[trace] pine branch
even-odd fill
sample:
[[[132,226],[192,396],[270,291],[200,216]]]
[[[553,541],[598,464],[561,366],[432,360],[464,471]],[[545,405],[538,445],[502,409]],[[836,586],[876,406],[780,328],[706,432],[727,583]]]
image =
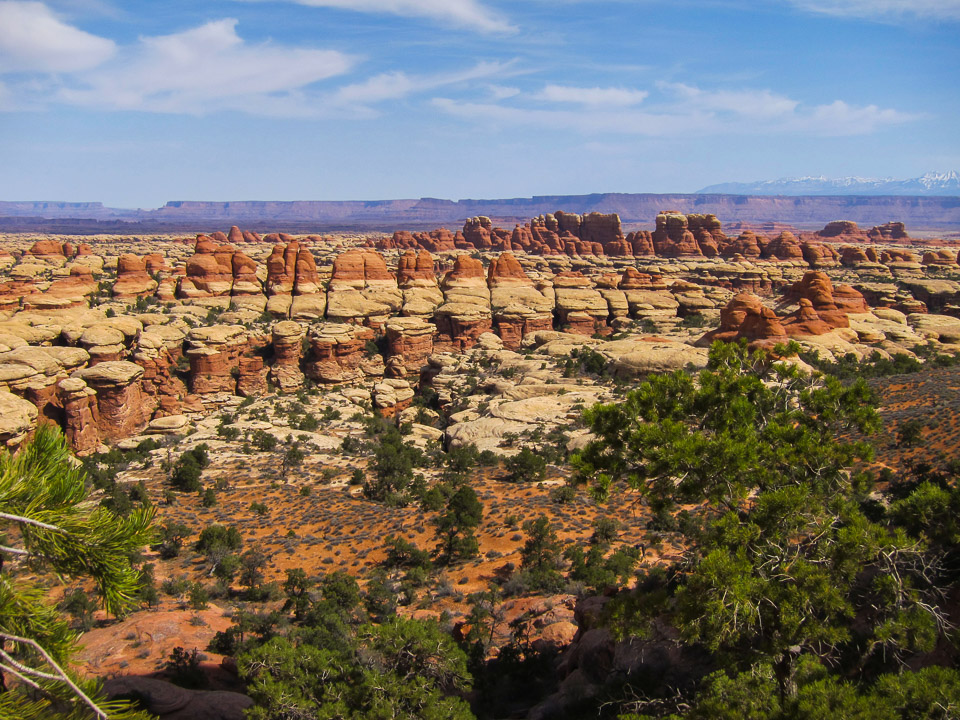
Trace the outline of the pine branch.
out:
[[[0,519],[10,520],[18,523],[30,525],[57,532],[63,532],[62,528],[36,520],[18,515],[0,512]]]
[[[67,674],[61,667],[47,652],[41,645],[34,640],[4,633],[0,633],[0,640],[8,641],[29,646],[37,652],[55,671],[55,675],[48,674],[25,666],[15,660],[4,650],[0,650],[0,656],[21,672],[36,677],[62,682],[102,720],[108,720],[108,715],[96,705]]]

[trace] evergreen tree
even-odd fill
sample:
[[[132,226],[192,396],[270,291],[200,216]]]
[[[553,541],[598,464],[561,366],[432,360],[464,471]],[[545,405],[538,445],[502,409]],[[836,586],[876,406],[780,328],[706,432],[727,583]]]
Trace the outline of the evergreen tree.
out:
[[[856,438],[879,427],[874,398],[862,379],[844,386],[836,378],[806,375],[762,352],[748,353],[744,345],[716,343],[711,350],[708,368],[695,377],[682,371],[650,378],[618,404],[594,406],[585,416],[597,439],[573,460],[581,477],[589,479],[602,499],[619,481],[638,491],[656,516],[672,519],[680,503],[694,508],[681,525],[687,550],[677,567],[615,604],[612,613],[620,635],[643,634],[653,618],[672,621],[686,642],[701,644],[726,665],[749,674],[768,668],[779,702],[794,709],[798,700],[798,667],[803,658],[831,659],[852,673],[895,667],[913,652],[931,650],[945,626],[923,545],[890,523],[877,523],[868,516],[870,483],[851,469],[857,461],[870,459],[872,447]]]
[[[91,580],[97,598],[109,613],[120,614],[135,606],[139,590],[139,575],[128,559],[152,540],[152,508],[134,509],[124,518],[88,501],[84,472],[76,466],[61,432],[47,424],[39,426],[33,438],[16,455],[0,452],[0,523],[4,537],[0,552],[0,719],[43,720],[48,718],[121,717],[146,717],[126,709],[123,704],[103,701],[95,683],[79,680],[68,668],[78,638],[54,607],[46,602],[46,586],[28,578],[43,567],[59,575]],[[29,562],[31,573],[20,577],[19,569]],[[8,679],[16,679],[15,686],[8,685]]]

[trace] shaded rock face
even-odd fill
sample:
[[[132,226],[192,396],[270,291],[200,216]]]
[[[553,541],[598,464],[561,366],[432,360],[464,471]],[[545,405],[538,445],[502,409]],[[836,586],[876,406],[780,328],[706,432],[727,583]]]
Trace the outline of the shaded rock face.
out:
[[[78,376],[96,392],[99,435],[104,440],[116,440],[136,434],[147,426],[155,405],[142,391],[141,380],[144,370],[135,363],[124,361],[108,361],[80,371]]]
[[[5,390],[0,390],[0,444],[9,450],[14,451],[26,440],[31,436],[38,418],[38,410],[34,404],[15,395]]]
[[[246,710],[255,704],[250,697],[235,692],[190,690],[159,679],[137,676],[121,676],[107,680],[104,684],[104,692],[112,699],[122,699],[134,701],[149,712],[164,720],[243,720]]]
[[[323,323],[311,327],[307,336],[309,352],[305,366],[307,375],[313,380],[326,383],[340,383],[362,378],[365,374],[363,368],[366,342],[374,340],[374,334],[371,329],[348,324]]]
[[[267,370],[264,366],[262,357],[257,356],[252,357],[242,357],[238,359],[237,393],[244,397],[255,397],[266,394],[268,390],[267,381]]]
[[[718,329],[705,334],[697,343],[701,347],[709,346],[715,339],[728,342],[746,338],[753,345],[771,345],[788,340],[787,333],[773,310],[762,305],[760,298],[750,293],[741,293],[733,298],[721,311],[721,323]]]
[[[59,382],[58,393],[64,416],[64,435],[78,455],[84,455],[95,451],[100,443],[99,422],[100,424],[96,393],[82,378],[70,378]]]
[[[192,329],[187,338],[187,349],[185,353],[190,363],[189,383],[191,392],[202,395],[224,392],[234,394],[237,388],[237,376],[239,372],[239,359],[248,349],[249,336],[242,326],[232,324]]]
[[[289,392],[297,389],[303,385],[304,375],[300,368],[300,361],[302,353],[302,346],[306,333],[304,329],[300,324],[293,321],[283,321],[275,324],[272,330],[272,340],[275,359],[270,371],[271,381],[282,391]]]
[[[394,318],[386,323],[384,328],[388,346],[387,365],[387,374],[397,377],[409,374],[418,374],[427,363],[429,356],[433,354],[434,348],[433,338],[436,327],[420,318]]]

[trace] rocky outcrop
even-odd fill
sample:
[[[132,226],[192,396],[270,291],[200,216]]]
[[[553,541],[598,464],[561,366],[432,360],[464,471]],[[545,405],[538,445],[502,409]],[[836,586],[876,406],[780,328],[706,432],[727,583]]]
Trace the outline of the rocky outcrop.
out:
[[[270,369],[270,379],[281,391],[290,392],[301,387],[304,381],[304,375],[300,368],[303,341],[306,334],[304,329],[299,323],[292,321],[282,321],[275,324],[272,329],[272,339],[274,354],[274,362]]]
[[[874,242],[892,242],[908,240],[910,239],[903,222],[889,222],[882,225],[873,227],[867,233],[869,239]]]
[[[857,223],[852,221],[834,221],[829,223],[821,230],[816,233],[818,237],[830,240],[834,242],[864,242],[869,240],[868,234],[858,227]]]
[[[398,261],[397,281],[402,294],[402,303],[401,314],[405,316],[428,318],[432,317],[436,308],[443,303],[443,295],[437,284],[434,259],[428,251],[422,250],[418,252],[409,249]]]
[[[437,342],[455,350],[466,350],[473,346],[480,335],[491,330],[492,324],[490,297],[482,262],[466,255],[458,255],[454,263],[454,267],[442,279],[441,286],[444,296],[444,303],[436,309],[435,314],[438,335]]]
[[[112,699],[133,701],[141,708],[163,720],[195,720],[199,718],[206,720],[243,720],[246,711],[255,704],[250,697],[239,693],[223,691],[208,691],[187,689],[159,679],[132,675],[109,678],[104,684],[104,692]]]
[[[372,328],[379,328],[393,315],[400,311],[403,304],[403,295],[400,290],[395,276],[389,271],[383,258],[379,253],[371,250],[350,250],[336,257],[333,267],[333,274],[328,287],[326,318],[333,322],[365,325]]]
[[[248,348],[249,337],[245,327],[238,325],[217,325],[192,329],[187,337],[185,353],[190,363],[189,383],[191,392],[198,395],[204,395],[223,392],[231,394],[236,394],[239,360]]]
[[[5,390],[0,390],[0,445],[12,451],[17,449],[25,440],[29,438],[37,424],[38,412],[36,406],[32,403],[17,396]]]
[[[158,287],[157,281],[152,278],[147,270],[145,259],[133,254],[123,254],[117,260],[117,278],[112,289],[113,296],[121,300],[127,300],[152,294]]]
[[[833,329],[849,327],[848,313],[867,313],[869,309],[862,294],[850,286],[838,285],[834,287],[830,279],[825,273],[817,271],[809,271],[786,292],[784,300],[788,303],[797,302],[799,306],[798,310],[783,319],[782,323],[788,335],[795,336],[823,334]]]
[[[833,247],[821,243],[809,242],[802,242],[801,246],[802,258],[813,268],[836,266],[839,262],[839,254]]]
[[[63,426],[65,437],[78,455],[84,455],[95,451],[100,444],[99,417],[96,392],[80,377],[73,377],[62,380],[58,386],[59,400],[63,409],[64,421]]]
[[[505,348],[518,351],[525,336],[534,332],[553,329],[553,313],[555,302],[552,284],[541,282],[538,287],[527,275],[513,254],[505,253],[491,261],[488,271],[487,283],[490,289],[491,311],[497,334],[501,339]]]
[[[100,437],[105,440],[117,440],[138,433],[147,426],[154,407],[149,398],[142,392],[141,379],[144,373],[143,369],[135,363],[124,361],[106,361],[89,368],[79,371],[78,376],[96,392],[98,416],[98,426]]]
[[[697,342],[697,346],[708,347],[715,339],[727,342],[745,339],[753,346],[762,346],[771,347],[775,344],[788,341],[787,333],[773,309],[763,305],[760,298],[750,293],[742,293],[735,296],[720,312],[720,327],[703,335]]]
[[[372,329],[350,324],[322,323],[310,327],[307,337],[309,352],[305,368],[307,376],[316,381],[327,383],[340,383],[356,381],[368,375],[376,375],[377,361],[366,358],[366,343],[375,339]],[[379,373],[383,372],[382,360],[378,354],[379,364]]]
[[[802,261],[804,258],[802,249],[799,240],[790,231],[783,231],[776,237],[768,242],[761,253],[761,258],[770,260],[787,261]]]
[[[437,327],[420,318],[412,317],[402,317],[389,320],[384,327],[388,347],[386,364],[388,376],[400,377],[410,374],[418,374],[426,363],[429,356],[433,354],[433,337]]]
[[[652,239],[656,256],[667,257],[703,256],[703,253],[694,234],[690,231],[687,216],[681,213],[673,211],[659,213],[656,219],[656,228],[652,235]]]
[[[929,251],[923,254],[921,261],[922,265],[951,266],[956,266],[958,262],[957,252],[945,249],[934,251]]]
[[[179,280],[176,293],[177,297],[189,299],[228,297],[242,299],[243,304],[265,304],[262,287],[256,273],[256,262],[229,244],[216,244],[213,238],[198,235],[194,255],[187,261],[185,275]]]
[[[246,397],[258,397],[264,395],[268,392],[267,378],[268,370],[264,367],[263,358],[259,356],[239,357],[238,362],[237,394]]]
[[[578,272],[562,272],[555,275],[553,281],[556,305],[555,310],[557,321],[561,329],[567,332],[581,335],[608,334],[610,330],[608,323],[610,311],[607,301],[586,277]]]

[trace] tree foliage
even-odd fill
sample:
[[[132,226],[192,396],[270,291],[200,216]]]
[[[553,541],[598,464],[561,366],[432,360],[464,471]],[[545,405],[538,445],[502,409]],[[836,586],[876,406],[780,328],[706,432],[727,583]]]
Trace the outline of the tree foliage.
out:
[[[694,376],[682,371],[650,378],[618,404],[597,405],[585,417],[597,439],[574,459],[580,477],[589,480],[601,499],[620,483],[637,492],[656,517],[673,519],[682,504],[683,560],[668,574],[614,604],[613,617],[620,634],[644,634],[650,620],[668,618],[687,642],[701,645],[727,666],[748,673],[767,666],[782,702],[796,703],[798,661],[805,656],[832,661],[853,673],[894,668],[913,652],[931,650],[946,624],[938,603],[936,559],[926,552],[927,545],[890,522],[876,522],[868,496],[869,482],[851,469],[857,462],[871,459],[871,446],[858,438],[879,428],[874,397],[862,379],[845,385],[834,377],[808,376],[762,352],[749,353],[743,345],[714,344],[707,369]],[[933,515],[942,513],[947,501],[929,490],[924,500]]]
[[[139,717],[120,704],[103,702],[95,684],[78,680],[67,667],[77,639],[62,616],[45,600],[46,588],[33,579],[38,571],[50,570],[58,575],[91,581],[98,601],[109,613],[122,614],[136,604],[141,581],[129,558],[152,540],[152,508],[134,509],[124,518],[88,500],[84,471],[76,466],[60,430],[41,424],[34,437],[15,455],[0,452],[0,525],[3,531],[3,545],[0,549],[0,673],[4,692],[0,692],[0,718],[31,720],[35,718]],[[9,678],[17,678],[16,686],[7,690]],[[30,575],[19,573],[29,567]]]

